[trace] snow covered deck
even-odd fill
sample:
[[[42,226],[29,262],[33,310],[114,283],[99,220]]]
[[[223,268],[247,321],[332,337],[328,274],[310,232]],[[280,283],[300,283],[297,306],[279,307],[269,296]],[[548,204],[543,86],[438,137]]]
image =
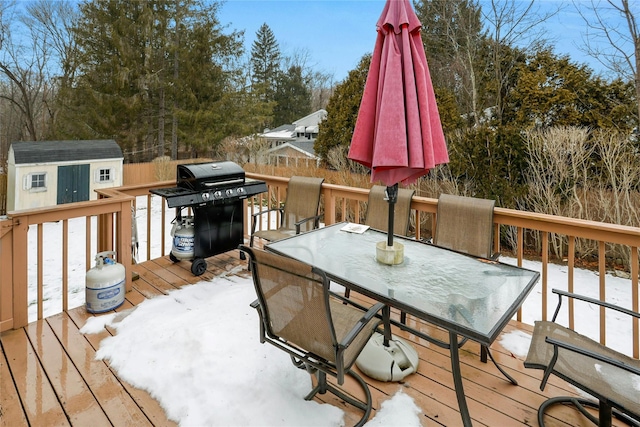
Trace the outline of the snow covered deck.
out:
[[[94,357],[101,340],[116,332],[109,328],[98,334],[83,334],[78,331],[91,315],[82,306],[29,324],[23,328],[3,332],[0,337],[2,352],[0,359],[0,425],[14,426],[75,425],[80,426],[123,425],[173,425],[158,402],[147,393],[120,380],[108,364]],[[547,397],[576,393],[572,387],[553,377],[543,393],[539,389],[541,371],[524,369],[522,358],[503,348],[498,338],[491,350],[497,361],[519,382],[518,386],[510,385],[493,364],[480,362],[480,346],[472,341],[461,348],[462,372],[471,416],[476,426],[537,426],[537,408]],[[374,402],[373,418],[385,400],[390,399],[400,387],[422,410],[421,425],[461,426],[451,371],[451,365],[448,352],[400,331],[393,332],[411,340],[419,351],[421,360],[418,373],[408,376],[402,384],[380,382],[363,376],[369,384]],[[139,274],[119,311],[129,309],[145,300],[177,288],[231,272],[249,278],[245,261],[240,261],[237,250],[208,258],[208,271],[200,277],[193,276],[188,262],[172,263],[167,256],[133,265],[133,271]],[[581,420],[571,408],[552,409],[553,418],[547,417],[547,426],[575,426]],[[328,395],[318,396],[345,411],[345,425],[352,425],[361,417],[356,411]],[[505,329],[504,333],[520,330],[530,333],[532,327],[512,321]],[[416,328],[438,334],[425,324],[413,324]]]

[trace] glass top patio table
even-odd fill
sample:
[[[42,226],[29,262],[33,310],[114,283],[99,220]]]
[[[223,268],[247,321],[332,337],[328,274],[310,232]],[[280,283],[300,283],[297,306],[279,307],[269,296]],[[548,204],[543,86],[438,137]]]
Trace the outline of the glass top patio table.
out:
[[[358,292],[460,335],[489,346],[517,311],[539,278],[538,272],[494,261],[477,258],[411,239],[395,236],[394,241],[404,244],[404,261],[398,265],[386,265],[376,261],[376,243],[385,240],[387,234],[371,228],[361,234],[341,230],[347,223],[343,222],[270,243],[266,246],[267,250],[300,260],[323,270],[331,280]]]

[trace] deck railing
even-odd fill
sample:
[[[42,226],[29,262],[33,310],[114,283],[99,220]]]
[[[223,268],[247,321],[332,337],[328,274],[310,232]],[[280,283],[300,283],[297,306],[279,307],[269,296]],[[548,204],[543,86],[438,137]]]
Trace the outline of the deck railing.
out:
[[[62,222],[61,253],[52,255],[60,257],[62,310],[67,310],[68,284],[68,250],[70,245],[85,245],[86,265],[90,266],[92,227],[97,227],[96,246],[98,251],[115,249],[119,253],[128,253],[131,249],[131,205],[133,198],[124,194],[114,194],[115,197],[93,201],[65,204],[52,207],[10,212],[7,218],[0,219],[0,331],[22,327],[28,323],[28,264],[36,265],[37,315],[39,319],[43,317],[45,276],[43,265],[47,246],[53,244],[44,240],[44,228],[47,223]],[[69,219],[86,218],[86,237],[84,242],[70,241],[68,229]],[[28,234],[30,226],[35,226],[37,235],[35,254],[35,260],[29,259]],[[131,289],[131,258],[123,257],[120,261],[125,267],[126,276],[125,289]]]
[[[101,191],[99,200],[10,213],[7,218],[0,221],[0,331],[27,325],[27,232],[30,225],[36,225],[38,231],[37,288],[42,289],[42,246],[42,228],[46,222],[63,221],[63,228],[69,218],[86,217],[88,232],[91,225],[90,216],[96,216],[97,220],[98,251],[114,248],[124,254],[131,250],[131,206],[145,199],[148,209],[151,205],[152,196],[148,189],[175,186],[174,180],[143,185],[122,187]],[[630,277],[629,299],[633,310],[638,311],[638,247],[640,243],[640,228],[499,208],[494,213],[496,251],[499,250],[500,234],[509,228],[514,232],[516,244],[514,255],[519,266],[524,260],[524,236],[530,232],[541,233],[541,249],[538,255],[541,263],[542,301],[541,312],[534,315],[539,319],[547,319],[550,309],[548,300],[549,236],[553,234],[563,236],[568,241],[567,270],[567,289],[574,292],[574,271],[576,262],[575,243],[577,239],[587,239],[598,243],[598,267],[600,300],[606,300],[606,264],[607,246],[622,245],[628,248]],[[328,225],[340,221],[361,222],[368,195],[368,189],[329,184],[323,184],[322,201],[323,222]],[[252,213],[264,206],[279,206],[284,202],[288,178],[248,173],[246,177],[266,181],[269,191],[256,197],[246,204],[249,214],[245,216],[245,235],[250,232]],[[415,196],[412,201],[414,237],[423,240],[436,222],[437,200]],[[160,256],[164,256],[169,229],[163,226],[158,229],[152,229],[151,215],[147,215],[146,224],[137,224],[146,227],[148,239],[141,243],[146,246],[146,259],[150,259],[152,239],[160,239]],[[639,358],[639,326],[636,319],[632,325],[633,335],[632,356]],[[131,284],[132,261],[126,257],[119,257],[127,273],[127,289]],[[600,312],[600,342],[606,342],[606,317]],[[569,327],[574,327],[575,318],[573,307],[569,305]],[[165,216],[175,214],[167,210],[163,202],[161,223],[165,224]],[[82,242],[87,244],[86,269],[90,268],[89,242]],[[41,291],[38,295],[38,317],[42,316]],[[62,268],[63,294],[66,288],[65,268]],[[63,230],[63,249],[69,244]],[[62,254],[62,265],[66,264],[66,248]]]

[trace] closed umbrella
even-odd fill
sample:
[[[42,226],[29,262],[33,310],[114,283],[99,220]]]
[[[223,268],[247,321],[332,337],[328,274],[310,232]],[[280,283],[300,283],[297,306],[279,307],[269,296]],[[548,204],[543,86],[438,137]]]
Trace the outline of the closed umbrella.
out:
[[[449,162],[448,154],[420,32],[421,25],[408,0],[388,0],[377,23],[377,38],[350,148],[348,158],[362,164],[371,169],[371,182],[380,181],[386,185],[389,207],[388,245],[393,246],[393,209],[397,199],[397,184],[410,185],[437,165]]]
[[[389,219],[386,245],[392,255],[393,262],[384,257],[378,261],[393,264],[401,262],[402,250],[397,257],[393,241],[394,217],[394,205],[397,200],[398,184],[410,185],[437,165],[447,163],[449,159],[420,33],[421,25],[408,0],[387,0],[377,24],[377,38],[349,152],[348,157],[371,169],[371,182],[382,181],[387,187],[387,200],[389,204]],[[385,324],[385,335],[374,334],[357,359],[357,365],[366,374],[383,381],[396,381],[417,370],[419,359],[417,353],[409,343],[398,337],[392,337],[389,328]]]

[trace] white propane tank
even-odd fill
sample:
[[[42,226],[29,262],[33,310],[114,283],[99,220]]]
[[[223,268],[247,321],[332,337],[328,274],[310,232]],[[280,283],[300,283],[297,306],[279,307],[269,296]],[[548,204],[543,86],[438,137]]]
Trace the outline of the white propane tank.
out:
[[[188,216],[183,218],[175,223],[171,233],[173,237],[173,241],[171,253],[176,259],[187,260],[193,259],[194,255],[195,233],[193,221],[193,216]]]
[[[91,313],[100,313],[112,310],[118,307],[124,302],[125,296],[125,267],[121,264],[116,262],[116,252],[112,251],[105,251],[97,254],[95,258],[97,264],[86,273],[86,310]]]

